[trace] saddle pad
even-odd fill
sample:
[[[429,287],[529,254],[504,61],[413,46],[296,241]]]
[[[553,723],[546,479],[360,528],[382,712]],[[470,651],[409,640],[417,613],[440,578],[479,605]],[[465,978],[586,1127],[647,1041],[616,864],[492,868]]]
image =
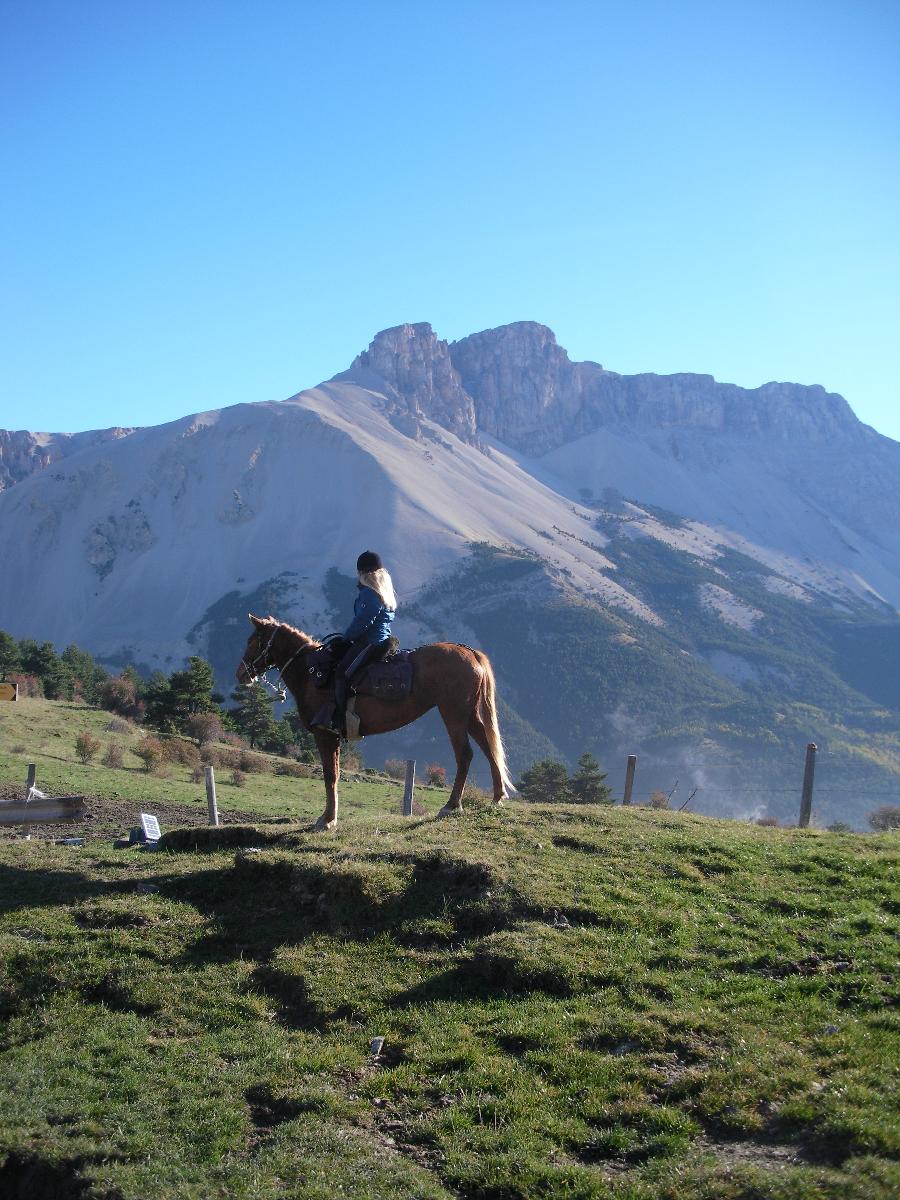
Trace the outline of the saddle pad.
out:
[[[410,695],[412,688],[413,667],[409,651],[400,651],[387,659],[371,664],[352,680],[351,689],[355,694],[369,696],[387,700],[394,699],[402,699]]]
[[[331,681],[334,665],[333,655],[329,648],[324,647],[313,651],[307,655],[307,666],[308,672],[317,688],[326,688]]]

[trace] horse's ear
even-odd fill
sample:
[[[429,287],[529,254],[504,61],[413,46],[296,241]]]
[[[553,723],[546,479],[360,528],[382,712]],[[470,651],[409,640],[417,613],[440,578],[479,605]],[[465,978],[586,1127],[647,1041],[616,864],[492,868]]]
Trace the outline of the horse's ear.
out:
[[[255,614],[250,613],[248,615],[251,622],[259,629],[264,623],[263,619],[254,615]]]

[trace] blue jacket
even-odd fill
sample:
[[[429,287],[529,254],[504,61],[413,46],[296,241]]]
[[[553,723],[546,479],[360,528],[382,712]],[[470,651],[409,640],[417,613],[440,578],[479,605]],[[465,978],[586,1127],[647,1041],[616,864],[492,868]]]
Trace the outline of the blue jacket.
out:
[[[395,615],[394,610],[387,609],[375,591],[365,585],[359,585],[359,592],[354,605],[354,618],[343,636],[349,641],[360,640],[369,645],[379,644],[390,636],[390,627]]]

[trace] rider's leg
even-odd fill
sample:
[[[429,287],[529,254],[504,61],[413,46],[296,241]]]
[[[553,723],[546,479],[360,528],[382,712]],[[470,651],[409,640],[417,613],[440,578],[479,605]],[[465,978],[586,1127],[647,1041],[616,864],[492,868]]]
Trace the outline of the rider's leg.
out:
[[[332,729],[343,736],[345,732],[345,718],[351,678],[374,656],[375,647],[357,642],[351,645],[341,659],[335,670],[335,708],[331,724]]]

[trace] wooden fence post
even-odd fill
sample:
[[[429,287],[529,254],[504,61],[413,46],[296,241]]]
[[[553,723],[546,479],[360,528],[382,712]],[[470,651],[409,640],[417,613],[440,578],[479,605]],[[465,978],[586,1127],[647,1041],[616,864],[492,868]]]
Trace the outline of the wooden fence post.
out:
[[[413,815],[413,796],[414,792],[416,760],[408,759],[406,762],[406,772],[402,811],[404,816],[409,816]]]
[[[636,766],[637,756],[633,754],[628,755],[623,800],[623,806],[631,805],[631,800]]]
[[[220,822],[218,813],[214,772],[213,765],[207,765],[205,769],[207,798],[208,802],[208,824],[212,826],[218,826]]]
[[[814,775],[817,747],[816,743],[808,743],[806,749],[806,754],[800,812],[798,824],[799,828],[807,828],[811,817],[813,791]]]

